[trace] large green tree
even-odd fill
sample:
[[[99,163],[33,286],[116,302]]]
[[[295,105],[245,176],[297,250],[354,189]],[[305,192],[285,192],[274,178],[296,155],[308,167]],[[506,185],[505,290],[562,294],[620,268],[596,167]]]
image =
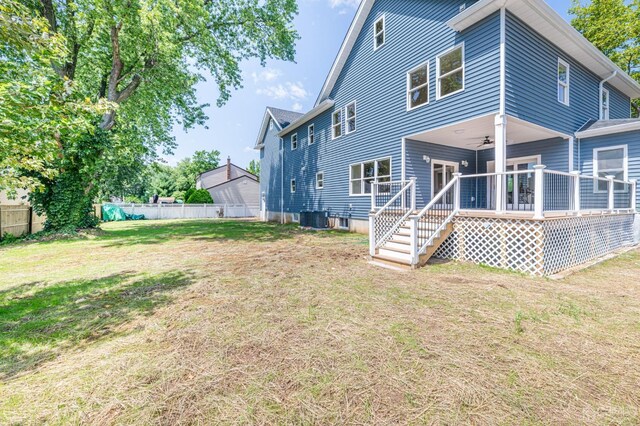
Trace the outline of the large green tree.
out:
[[[571,24],[586,37],[593,44],[625,71],[640,82],[640,0],[627,1],[623,0],[596,0],[588,1],[572,0],[573,3],[570,12],[574,17]],[[634,99],[633,103],[636,117],[640,107],[640,102]]]
[[[82,96],[82,90],[76,83],[61,77],[51,68],[51,63],[56,63],[68,55],[64,37],[50,31],[46,20],[33,14],[28,8],[13,0],[4,0],[0,5],[0,190],[5,189],[11,192],[18,188],[34,189],[40,182],[36,176],[53,177],[57,170],[51,165],[58,154],[61,140],[72,140],[94,129],[92,118],[102,110],[106,111],[106,105],[99,106]]]
[[[102,102],[109,107],[95,120],[95,129],[78,139],[59,138],[55,152],[42,160],[53,173],[36,176],[46,189],[34,195],[34,202],[48,214],[50,227],[85,225],[79,218],[88,215],[90,204],[107,169],[121,167],[122,162],[142,162],[154,157],[158,149],[169,153],[174,146],[171,129],[177,122],[186,128],[206,123],[205,106],[197,102],[195,88],[206,73],[211,75],[217,86],[217,103],[220,107],[228,100],[232,90],[241,87],[241,63],[248,58],[257,58],[263,65],[267,59],[294,60],[294,45],[298,36],[291,23],[298,9],[294,0],[24,0],[24,4],[48,22],[48,32],[65,40],[66,48],[62,58],[51,61],[53,69],[60,79],[79,88],[81,96],[93,103]]]
[[[189,157],[179,161],[176,167],[176,185],[178,191],[186,191],[191,188],[195,187],[197,177],[204,172],[217,168],[220,161],[220,152],[216,150],[208,151],[203,150],[199,151],[196,151],[192,157]]]

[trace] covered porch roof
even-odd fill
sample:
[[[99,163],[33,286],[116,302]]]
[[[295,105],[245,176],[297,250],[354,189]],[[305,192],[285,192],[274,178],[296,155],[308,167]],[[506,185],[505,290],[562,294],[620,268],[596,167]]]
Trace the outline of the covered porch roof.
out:
[[[495,115],[491,114],[428,130],[407,136],[406,139],[443,145],[472,150],[477,150],[494,148],[495,143],[484,145],[483,141],[488,137],[493,143],[495,139]],[[507,115],[507,145],[531,142],[548,139],[558,138],[567,139],[572,136]]]

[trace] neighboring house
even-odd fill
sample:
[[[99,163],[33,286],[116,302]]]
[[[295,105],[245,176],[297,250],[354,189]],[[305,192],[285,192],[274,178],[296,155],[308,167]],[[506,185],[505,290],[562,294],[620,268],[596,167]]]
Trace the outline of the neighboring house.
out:
[[[259,206],[260,198],[259,194],[260,189],[257,177],[246,170],[232,164],[228,157],[226,165],[203,173],[197,177],[196,184],[196,189],[207,189],[211,195],[215,204],[240,205],[255,207]]]
[[[328,211],[342,227],[370,233],[370,254],[379,260],[418,266],[433,256],[466,260],[537,274],[551,274],[580,264],[632,242],[637,193],[634,179],[640,178],[640,121],[631,118],[631,99],[640,97],[640,85],[585,39],[542,0],[363,0],[313,109],[303,115],[287,113],[291,119],[281,123],[273,108],[267,108],[255,148],[260,149],[266,217],[272,220],[297,221],[301,211]]]

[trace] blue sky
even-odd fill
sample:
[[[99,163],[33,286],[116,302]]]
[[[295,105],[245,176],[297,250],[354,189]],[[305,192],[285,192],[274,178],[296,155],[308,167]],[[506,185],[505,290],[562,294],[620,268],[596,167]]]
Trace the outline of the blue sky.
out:
[[[253,149],[266,105],[292,110],[307,111],[312,107],[356,11],[359,0],[299,0],[299,14],[294,23],[301,36],[296,48],[296,63],[270,61],[264,69],[256,62],[247,62],[243,64],[244,87],[233,93],[230,101],[221,108],[216,108],[217,90],[213,81],[201,83],[197,89],[200,102],[213,105],[206,111],[209,117],[208,129],[201,127],[185,132],[179,126],[173,130],[178,144],[173,156],[164,158],[171,164],[200,150],[219,150],[223,159],[230,155],[235,165],[246,167],[250,160],[258,158],[258,152]],[[546,0],[552,7],[567,19],[571,0]]]

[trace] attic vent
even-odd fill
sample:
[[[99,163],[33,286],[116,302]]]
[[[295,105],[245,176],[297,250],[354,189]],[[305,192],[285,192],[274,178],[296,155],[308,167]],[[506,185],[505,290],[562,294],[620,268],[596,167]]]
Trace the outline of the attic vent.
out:
[[[464,3],[460,5],[459,10],[460,13],[464,11],[466,8],[466,3]]]

